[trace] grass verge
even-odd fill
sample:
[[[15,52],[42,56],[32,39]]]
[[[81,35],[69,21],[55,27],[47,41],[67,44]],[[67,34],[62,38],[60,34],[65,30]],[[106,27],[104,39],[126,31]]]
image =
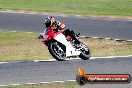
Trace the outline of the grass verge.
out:
[[[14,9],[19,10],[17,9],[26,10],[40,11],[45,12],[54,12],[69,13],[82,14],[86,14],[103,15],[111,15],[128,16],[132,16],[132,0],[60,0],[62,1],[58,0],[31,0],[33,1],[29,0],[0,0],[0,8],[3,9]]]
[[[49,53],[47,47],[41,42],[42,41],[37,39],[38,35],[38,33],[30,33],[18,32],[14,32],[0,31],[0,61],[15,61],[32,60],[38,60],[51,59],[52,57]],[[119,42],[111,40],[98,39],[84,38],[85,39],[81,39],[81,41],[88,45],[89,49],[90,48],[92,56],[98,56],[102,57],[107,56],[117,56],[122,55],[120,56],[128,55],[132,55],[132,42]]]
[[[32,60],[36,59],[37,61],[37,59],[41,60],[43,59],[47,59],[51,58],[50,54],[48,52],[47,48],[41,41],[37,39],[38,35],[38,33],[32,33],[16,32],[10,32],[0,31],[0,61],[15,61],[19,60],[17,61],[24,60]]]
[[[10,86],[0,87],[1,88],[79,88],[79,84],[78,86],[76,82],[67,82],[65,83],[57,83],[43,84],[29,85],[24,85],[14,86]]]

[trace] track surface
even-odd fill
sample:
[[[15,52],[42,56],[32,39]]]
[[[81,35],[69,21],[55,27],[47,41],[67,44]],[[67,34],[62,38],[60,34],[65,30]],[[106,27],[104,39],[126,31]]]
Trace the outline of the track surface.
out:
[[[87,72],[87,73],[91,73],[96,74],[96,73],[101,74],[109,73],[109,74],[113,73],[114,74],[128,74],[132,75],[132,57],[127,57],[123,58],[121,57],[117,57],[119,58],[99,59],[101,58],[86,60],[88,61],[78,60],[67,61],[63,61],[57,62],[59,61],[40,62],[14,62],[2,64],[0,64],[0,85],[18,84],[29,83],[34,83],[45,82],[50,81],[48,82],[55,81],[62,81],[71,80],[75,80],[76,74],[77,74],[77,70],[79,66],[83,67]],[[88,84],[88,88],[100,88],[104,87],[111,88],[116,88],[117,86],[120,88],[130,88],[132,87],[132,83],[128,84],[107,84],[98,84],[94,85],[92,84]]]
[[[104,18],[90,17],[86,17],[70,16],[53,15],[56,19],[61,21],[61,22],[65,23],[66,27],[74,30],[78,33],[79,32],[84,36],[95,37],[110,38],[115,39],[132,40],[132,20],[120,19],[112,19]],[[0,12],[0,29],[3,29],[11,31],[16,31],[39,32],[43,32],[44,28],[44,19],[47,15],[32,14],[28,14],[18,13],[20,14],[16,13]]]

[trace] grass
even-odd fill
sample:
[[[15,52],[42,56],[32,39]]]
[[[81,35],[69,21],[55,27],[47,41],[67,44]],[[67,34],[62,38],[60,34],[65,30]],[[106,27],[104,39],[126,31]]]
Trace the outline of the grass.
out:
[[[4,87],[5,86],[1,87],[0,88],[79,88],[79,84],[78,86],[76,82],[67,82],[65,83],[57,83],[43,84],[30,85],[26,85],[14,86],[6,86]]]
[[[132,16],[132,0],[0,0],[0,8],[3,9],[14,9],[19,10],[17,9],[26,10],[40,11],[45,12],[52,12],[67,13],[82,14],[86,14],[103,15],[111,15],[128,16]]]
[[[85,39],[81,40],[88,46],[90,47],[88,48],[90,48],[92,52],[91,51],[92,55],[93,56],[100,57],[104,56],[102,57],[109,56],[119,56],[132,55],[132,42],[120,42],[112,40],[98,39],[94,39],[88,38],[90,39]]]
[[[32,60],[41,60],[54,58],[49,54],[47,47],[41,42],[42,41],[37,39],[38,35],[38,33],[30,33],[18,32],[14,32],[0,31],[0,61],[15,61]],[[89,49],[90,48],[92,56],[101,56],[99,57],[108,56],[117,56],[132,55],[132,42],[119,42],[111,40],[98,39],[84,38],[85,39],[81,39],[81,41],[88,45]]]
[[[38,35],[37,33],[32,33],[30,34],[22,32],[17,32],[11,33],[13,32],[7,32],[1,31],[0,34],[0,61],[14,61],[18,60],[18,61],[22,60],[26,60],[41,59],[47,59],[51,58],[51,57],[48,52],[47,49],[46,45],[45,47],[44,45],[41,41],[37,39]]]

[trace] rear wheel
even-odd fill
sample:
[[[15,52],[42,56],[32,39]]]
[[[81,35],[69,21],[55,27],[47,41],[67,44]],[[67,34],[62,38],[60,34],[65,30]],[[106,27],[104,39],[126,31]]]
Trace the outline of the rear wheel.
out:
[[[80,48],[81,52],[82,53],[78,56],[82,59],[85,60],[87,60],[91,57],[89,48],[84,44],[82,42],[80,46],[81,46],[81,50]]]
[[[56,60],[60,61],[64,61],[66,58],[66,50],[64,45],[58,42],[51,42],[48,47],[50,53]]]

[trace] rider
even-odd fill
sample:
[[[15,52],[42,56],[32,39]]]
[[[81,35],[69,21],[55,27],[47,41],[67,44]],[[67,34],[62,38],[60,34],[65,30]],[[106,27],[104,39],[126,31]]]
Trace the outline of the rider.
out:
[[[45,27],[46,27],[44,31],[44,34],[41,35],[37,38],[42,39],[44,38],[48,35],[46,34],[48,30],[53,29],[51,28],[56,29],[53,31],[57,31],[55,32],[62,30],[64,30],[64,31],[64,35],[66,36],[70,36],[68,35],[72,36],[75,40],[77,40],[75,36],[75,34],[73,30],[67,29],[65,31],[64,28],[65,28],[65,24],[62,23],[56,20],[54,20],[56,19],[51,16],[49,16],[45,18]],[[79,34],[78,33],[78,35],[79,35]]]
[[[63,30],[65,27],[65,25],[60,22],[56,20],[51,16],[47,17],[46,16],[45,23],[46,29],[45,28],[44,33],[48,31],[47,30],[49,30],[51,27],[55,29],[55,31]]]
[[[74,38],[75,36],[73,35],[75,35],[74,31],[69,29],[66,29],[65,31],[64,29],[65,27],[66,26],[62,23],[56,20],[54,20],[56,19],[51,16],[47,17],[46,16],[45,23],[46,29],[44,31],[44,35],[47,31],[47,29],[48,31],[50,27],[51,29],[51,27],[55,29],[55,31],[64,30],[64,31],[64,33],[65,36],[72,35]]]
[[[45,28],[43,33],[40,33],[39,37],[38,35],[38,39],[42,39],[46,37],[48,35],[45,33],[48,33],[46,32],[52,28],[56,29],[54,30],[57,31],[61,30],[65,28],[65,25],[60,22],[55,20],[52,16],[49,16],[45,18],[45,27],[47,28]]]

